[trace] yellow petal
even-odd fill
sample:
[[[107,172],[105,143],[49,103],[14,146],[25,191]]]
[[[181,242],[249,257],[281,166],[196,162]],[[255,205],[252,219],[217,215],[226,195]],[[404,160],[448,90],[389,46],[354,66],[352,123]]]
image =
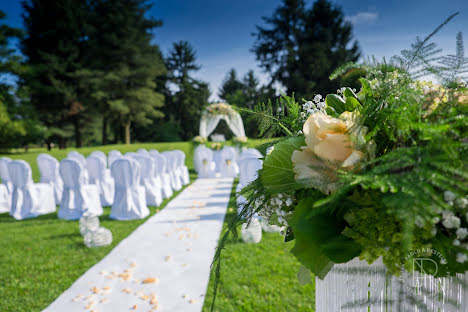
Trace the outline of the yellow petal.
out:
[[[341,134],[329,133],[323,141],[318,144],[314,147],[313,151],[316,155],[325,160],[332,161],[343,161],[347,159],[351,155],[353,151],[353,145],[350,140],[349,135]]]
[[[362,152],[355,150],[354,150],[350,156],[342,163],[342,167],[343,167],[347,168],[352,167],[361,161],[364,155]]]

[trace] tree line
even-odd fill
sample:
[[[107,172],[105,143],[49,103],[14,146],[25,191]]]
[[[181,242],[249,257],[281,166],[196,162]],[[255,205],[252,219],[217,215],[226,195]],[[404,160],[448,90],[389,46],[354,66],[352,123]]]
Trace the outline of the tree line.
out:
[[[200,68],[194,48],[186,41],[175,42],[165,56],[156,43],[155,30],[163,25],[163,21],[152,17],[148,13],[151,6],[146,0],[30,0],[22,2],[24,29],[16,29],[4,24],[0,25],[0,96],[0,147],[4,148],[46,143],[49,148],[56,144],[62,149],[73,143],[76,147],[134,141],[168,141],[189,140],[198,134],[198,125],[202,109],[208,104],[210,95],[209,84],[193,77]],[[263,26],[257,26],[253,51],[262,69],[271,77],[267,84],[261,84],[251,69],[240,78],[234,68],[228,72],[217,95],[223,101],[243,107],[251,108],[256,104],[278,96],[276,89],[278,85],[287,92],[295,92],[298,97],[310,98],[314,93],[333,91],[340,82],[328,80],[328,75],[341,63],[358,60],[359,50],[356,42],[352,42],[351,25],[345,21],[340,8],[325,0],[318,0],[308,7],[303,0],[283,0],[271,17],[264,17]],[[247,136],[256,137],[256,126],[244,115]],[[18,41],[19,53],[13,46]],[[0,11],[0,20],[6,16]]]

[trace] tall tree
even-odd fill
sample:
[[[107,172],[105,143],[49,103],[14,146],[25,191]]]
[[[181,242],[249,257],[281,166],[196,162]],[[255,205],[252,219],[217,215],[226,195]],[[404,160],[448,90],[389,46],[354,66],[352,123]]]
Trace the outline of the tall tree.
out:
[[[82,146],[82,121],[87,107],[80,100],[80,94],[83,90],[77,88],[78,82],[72,73],[80,70],[84,65],[83,53],[87,42],[87,1],[61,0],[31,0],[22,2],[24,12],[23,17],[26,31],[26,35],[21,43],[22,53],[26,56],[29,71],[24,74],[22,83],[28,86],[31,94],[31,102],[40,114],[40,118],[49,129],[52,136],[59,140],[59,146],[64,147],[67,138],[74,135],[77,147]],[[67,129],[71,123],[74,128],[74,133],[70,133]]]
[[[250,70],[239,80],[234,69],[231,69],[227,74],[219,90],[219,97],[224,100],[239,107],[243,107],[251,109],[260,102],[266,102],[267,100],[275,97],[275,90],[267,86],[261,86],[258,79],[252,70]],[[257,137],[257,123],[255,120],[251,120],[249,113],[241,112],[244,122],[244,126],[248,137]]]
[[[233,67],[228,73],[224,80],[223,81],[218,94],[220,98],[227,100],[228,98],[233,96],[238,90],[242,90],[243,89],[243,85],[241,81],[237,78],[237,73],[236,71]]]
[[[124,141],[128,144],[131,140],[131,130],[132,124],[142,126],[149,124],[153,118],[162,118],[163,114],[160,109],[164,104],[164,95],[157,90],[157,78],[163,76],[166,72],[162,55],[157,45],[151,43],[153,38],[152,31],[162,25],[162,21],[147,17],[147,12],[151,7],[146,0],[93,0],[90,14],[91,26],[88,53],[90,70],[81,73],[83,77],[87,77],[88,86],[92,91],[89,100],[95,103],[94,107],[102,117],[102,143],[107,144],[107,131],[109,122],[116,122],[121,124],[124,129]]]
[[[184,140],[189,140],[198,134],[198,126],[202,109],[208,102],[209,94],[209,89],[206,83],[191,77],[192,73],[200,69],[200,67],[196,62],[196,53],[192,46],[186,41],[175,42],[166,60],[166,64],[168,69],[169,85],[169,89],[174,89],[171,96],[166,110],[170,116],[167,116],[178,124],[180,128],[180,137]]]
[[[350,23],[345,21],[341,8],[332,4],[327,0],[318,0],[314,2],[311,8],[307,8],[304,0],[284,0],[271,16],[262,18],[268,27],[257,26],[256,39],[252,50],[263,69],[271,75],[271,84],[280,83],[286,88],[288,93],[295,92],[298,97],[311,97],[315,93],[327,93],[335,91],[340,84],[338,80],[330,81],[328,77],[338,66],[350,61],[357,61],[360,55],[357,41],[352,42],[352,27]]]

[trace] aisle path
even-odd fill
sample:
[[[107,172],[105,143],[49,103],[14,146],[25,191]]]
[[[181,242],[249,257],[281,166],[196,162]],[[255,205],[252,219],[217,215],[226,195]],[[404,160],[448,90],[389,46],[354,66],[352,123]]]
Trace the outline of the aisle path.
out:
[[[43,311],[97,311],[201,311],[209,281],[210,267],[221,231],[232,188],[232,179],[221,179],[198,179],[175,198],[160,212],[149,219],[129,236],[123,240],[107,255],[83,275],[48,307]]]

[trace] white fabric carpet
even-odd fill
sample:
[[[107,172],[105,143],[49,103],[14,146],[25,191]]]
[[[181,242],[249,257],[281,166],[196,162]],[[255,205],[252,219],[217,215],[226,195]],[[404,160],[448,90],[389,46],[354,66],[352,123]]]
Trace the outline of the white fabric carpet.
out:
[[[168,204],[166,208],[149,219],[128,237],[122,241],[107,255],[78,279],[75,283],[43,311],[81,311],[201,311],[209,281],[210,267],[220,235],[230,196],[233,179],[198,179]]]

